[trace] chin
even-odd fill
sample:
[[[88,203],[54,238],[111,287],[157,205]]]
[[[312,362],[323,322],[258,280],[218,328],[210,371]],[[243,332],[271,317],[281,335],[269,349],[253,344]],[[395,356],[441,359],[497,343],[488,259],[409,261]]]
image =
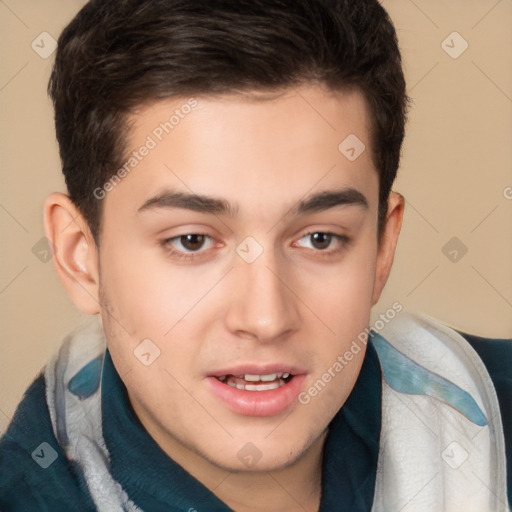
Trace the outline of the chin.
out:
[[[288,436],[285,444],[276,439],[275,443],[264,437],[255,439],[254,443],[250,441],[240,442],[236,442],[237,447],[235,457],[228,459],[225,458],[226,453],[232,450],[232,446],[215,454],[209,454],[201,453],[200,455],[216,466],[224,470],[238,473],[242,473],[278,471],[285,469],[300,461],[308,452],[316,441],[322,442],[327,430],[319,433],[317,432],[312,433],[308,436],[299,438],[292,440]]]

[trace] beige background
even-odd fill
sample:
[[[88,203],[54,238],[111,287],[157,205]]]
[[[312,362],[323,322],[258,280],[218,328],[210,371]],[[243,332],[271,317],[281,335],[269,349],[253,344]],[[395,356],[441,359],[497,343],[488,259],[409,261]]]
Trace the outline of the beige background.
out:
[[[508,0],[384,0],[396,25],[405,62],[409,93],[414,100],[400,173],[394,189],[404,194],[407,201],[405,221],[392,274],[380,303],[374,308],[373,319],[397,300],[409,309],[419,311],[467,332],[493,337],[512,337],[512,30],[512,3]],[[0,343],[0,432],[5,429],[25,389],[69,331],[83,319],[65,295],[50,262],[42,263],[31,250],[43,235],[41,209],[45,196],[53,190],[64,190],[53,127],[52,113],[46,91],[52,58],[42,59],[30,45],[41,40],[40,33],[47,32],[55,38],[84,2],[55,0],[0,0],[0,31],[2,38],[0,81],[1,124],[0,147],[2,182],[0,193],[1,262],[0,279],[0,308],[2,332]],[[469,250],[458,262],[450,261],[441,249],[454,236]],[[450,57],[462,49],[465,41],[470,45],[458,58]],[[454,30],[462,36],[449,36]]]

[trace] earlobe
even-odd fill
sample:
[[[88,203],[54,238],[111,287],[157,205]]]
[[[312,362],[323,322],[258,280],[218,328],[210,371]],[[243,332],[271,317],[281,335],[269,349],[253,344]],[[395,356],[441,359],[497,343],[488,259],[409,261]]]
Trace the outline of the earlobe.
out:
[[[78,309],[87,314],[96,314],[100,313],[99,296],[99,265],[97,248],[87,223],[69,197],[61,193],[53,193],[46,199],[44,207],[44,224],[46,237],[51,241],[55,248],[53,260],[56,271],[68,294]]]
[[[403,196],[396,192],[391,192],[388,201],[388,209],[382,235],[378,249],[376,271],[374,286],[371,304],[373,307],[378,301],[389,276],[394,258],[395,251],[402,224],[403,218],[405,200]]]

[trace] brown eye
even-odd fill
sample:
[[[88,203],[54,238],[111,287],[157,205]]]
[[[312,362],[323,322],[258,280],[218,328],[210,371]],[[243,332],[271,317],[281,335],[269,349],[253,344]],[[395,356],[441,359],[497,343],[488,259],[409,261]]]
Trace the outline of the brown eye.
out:
[[[312,250],[315,253],[323,257],[334,256],[342,252],[349,245],[350,241],[349,237],[331,232],[316,231],[312,231],[304,234],[296,243],[297,246]]]
[[[163,240],[162,245],[169,248],[176,252],[187,254],[188,253],[200,253],[210,248],[214,245],[214,241],[210,235],[198,233],[188,233]]]
[[[182,246],[187,250],[192,251],[196,251],[202,248],[205,242],[206,236],[199,234],[186,234],[188,235],[183,235],[179,237],[180,242]]]
[[[316,249],[321,250],[325,250],[330,246],[332,239],[332,235],[328,233],[316,232],[318,233],[313,233],[309,235],[311,240],[312,246]]]
[[[212,251],[216,246],[216,241],[212,236],[202,233],[187,233],[161,240],[160,243],[164,250],[167,257],[177,261],[197,262],[199,263],[205,260],[208,256],[213,256]]]

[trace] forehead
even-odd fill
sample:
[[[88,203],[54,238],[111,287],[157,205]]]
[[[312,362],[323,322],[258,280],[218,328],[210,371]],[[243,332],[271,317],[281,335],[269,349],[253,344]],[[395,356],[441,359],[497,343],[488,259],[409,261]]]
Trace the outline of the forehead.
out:
[[[310,192],[350,186],[377,198],[378,177],[372,160],[370,144],[370,118],[363,95],[357,91],[331,92],[320,86],[303,86],[273,94],[235,94],[174,98],[156,102],[135,111],[129,120],[128,145],[125,176],[107,197],[107,202],[129,202],[136,209],[166,188],[233,200],[237,207],[246,204],[259,205],[262,214],[272,205],[293,203]]]

